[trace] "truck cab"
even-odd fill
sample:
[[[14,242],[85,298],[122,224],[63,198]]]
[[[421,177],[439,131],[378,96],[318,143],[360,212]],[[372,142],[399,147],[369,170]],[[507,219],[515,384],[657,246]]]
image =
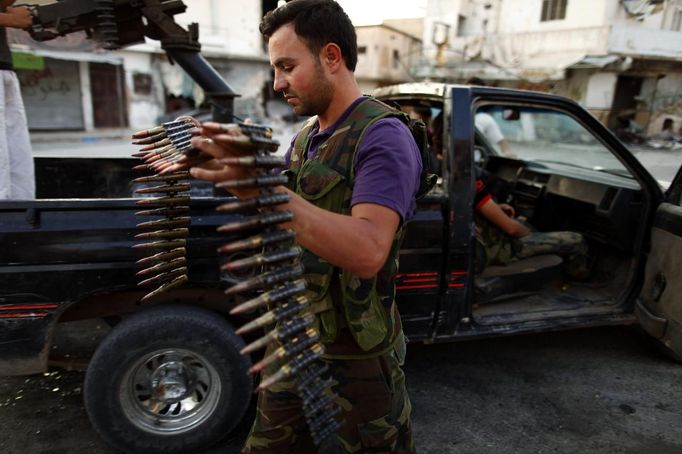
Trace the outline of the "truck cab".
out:
[[[665,192],[636,158],[597,120],[575,102],[558,96],[524,91],[442,84],[420,83],[381,88],[375,96],[406,111],[417,106],[431,118],[441,115],[443,152],[438,184],[420,200],[399,253],[400,267],[396,279],[396,297],[406,333],[411,342],[436,343],[492,336],[613,324],[641,324],[674,359],[682,360],[682,302],[679,275],[682,253],[682,179],[680,173]],[[86,408],[95,428],[106,441],[124,451],[194,452],[219,440],[240,422],[248,407],[253,384],[246,374],[252,359],[238,354],[246,342],[234,332],[247,319],[227,314],[234,303],[222,290],[248,277],[221,272],[217,247],[236,238],[216,232],[217,227],[242,214],[220,214],[214,208],[227,200],[195,180],[190,207],[191,224],[187,241],[188,285],[142,302],[145,291],[137,287],[140,252],[133,249],[138,221],[130,159],[47,159],[37,161],[38,201],[0,201],[0,359],[0,374],[24,375],[48,370],[56,330],[71,321],[108,319],[113,326],[88,361],[84,389]],[[562,258],[551,254],[520,260],[504,266],[483,267],[478,257],[474,201],[477,177],[483,172],[498,201],[508,203],[538,231],[568,230],[584,235],[590,250],[590,274],[583,280],[570,279],[561,272]],[[509,147],[504,151],[476,126],[476,114],[485,114],[500,127]]]
[[[417,214],[409,226],[400,255],[397,298],[407,335],[413,341],[438,342],[487,336],[613,324],[628,324],[640,321],[645,330],[658,339],[667,351],[679,359],[681,350],[682,296],[674,289],[679,274],[681,241],[680,174],[666,193],[626,147],[590,113],[571,100],[553,95],[526,91],[432,83],[411,83],[377,89],[374,96],[403,110],[426,112],[429,117],[443,116],[443,152],[439,185],[420,202]],[[483,174],[497,201],[513,205],[517,215],[539,232],[568,231],[580,233],[589,245],[589,274],[582,279],[571,279],[561,272],[562,258],[555,255],[534,256],[502,266],[483,267],[476,255],[475,186],[478,175]],[[508,149],[503,150],[483,133],[478,116],[485,115],[494,120],[504,136]]]

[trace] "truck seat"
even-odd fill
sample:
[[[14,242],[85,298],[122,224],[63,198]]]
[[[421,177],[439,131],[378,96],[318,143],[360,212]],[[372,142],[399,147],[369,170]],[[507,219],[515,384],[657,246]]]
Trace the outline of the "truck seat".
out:
[[[531,257],[502,266],[490,266],[486,268],[475,279],[475,303],[483,304],[502,300],[514,294],[532,292],[542,289],[546,284],[560,277],[561,273],[562,257],[548,254]]]

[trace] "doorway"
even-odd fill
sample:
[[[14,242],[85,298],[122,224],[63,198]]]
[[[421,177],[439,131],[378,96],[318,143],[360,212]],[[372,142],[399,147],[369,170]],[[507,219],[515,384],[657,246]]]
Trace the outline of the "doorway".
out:
[[[122,66],[103,63],[90,63],[89,67],[94,119],[94,124],[95,128],[108,128],[127,127],[128,124],[126,95],[124,81],[124,71]]]
[[[608,123],[608,126],[612,129],[627,127],[629,120],[634,120],[637,113],[638,103],[638,98],[641,92],[643,81],[643,77],[629,76],[618,76],[617,82],[611,112]]]

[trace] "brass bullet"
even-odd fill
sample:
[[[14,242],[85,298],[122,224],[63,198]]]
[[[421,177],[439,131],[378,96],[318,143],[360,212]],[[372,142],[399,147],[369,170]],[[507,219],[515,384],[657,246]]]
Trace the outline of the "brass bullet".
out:
[[[276,244],[294,239],[296,234],[294,230],[288,229],[279,229],[274,231],[254,236],[241,240],[236,241],[222,246],[218,249],[218,253],[229,253],[252,249],[255,249]]]
[[[133,166],[132,170],[135,171],[148,170],[149,168],[150,167],[146,164],[143,164],[139,165]]]
[[[281,185],[288,183],[288,177],[285,175],[261,175],[255,177],[236,180],[227,180],[216,184],[216,187],[228,189],[233,188],[248,188],[252,187],[257,188],[263,188]]]
[[[142,177],[139,177],[133,180],[134,182],[139,183],[155,182],[164,181],[177,181],[191,178],[189,171],[184,171],[173,174],[167,174],[162,176],[158,175],[154,175]]]
[[[133,139],[143,138],[147,138],[147,137],[156,135],[165,131],[165,128],[162,126],[158,126],[151,129],[144,130],[138,131],[133,134]]]
[[[152,221],[140,222],[137,227],[153,229],[158,228],[162,229],[166,228],[183,227],[187,227],[192,222],[192,218],[188,216],[181,217],[168,219],[159,219]],[[167,208],[157,208],[150,210],[139,211],[135,213],[138,216],[177,216],[181,214],[187,214],[189,211],[189,207],[185,206],[177,206],[179,207]]]
[[[173,205],[182,203],[186,203],[190,201],[190,195],[182,195],[182,196],[151,198],[140,199],[136,201],[136,205]]]
[[[283,157],[270,155],[257,155],[255,156],[235,157],[231,157],[220,159],[219,162],[226,165],[249,167],[274,168],[285,166],[285,160]]]
[[[307,298],[299,295],[298,297],[292,298],[282,304],[277,305],[274,309],[251,321],[239,328],[236,332],[238,336],[254,330],[288,318],[297,313],[304,311],[310,306]]]
[[[144,147],[140,148],[140,152],[150,151],[156,149],[156,148],[160,148],[171,144],[171,141],[169,137],[167,137],[159,141],[144,146]]]
[[[241,200],[236,200],[232,202],[228,202],[217,207],[216,210],[223,212],[232,212],[243,211],[249,209],[266,207],[278,205],[286,203],[290,200],[289,194],[282,192],[279,193],[262,195],[262,196]]]
[[[191,183],[184,183],[182,184],[175,184],[161,185],[157,186],[138,189],[134,192],[139,194],[162,193],[173,193],[189,191],[191,188]]]
[[[262,348],[274,340],[277,340],[281,342],[293,335],[305,329],[307,329],[314,323],[315,317],[311,314],[307,314],[302,317],[288,320],[276,329],[270,331],[269,333],[246,346],[240,351],[240,354],[245,355]]]
[[[169,281],[174,278],[181,275],[186,275],[187,271],[187,267],[181,267],[152,277],[139,282],[137,285],[140,286],[145,286],[150,284],[162,282]]]
[[[186,253],[186,248],[182,247],[162,252],[140,259],[135,263],[139,265],[144,265],[149,263],[165,261],[169,261],[179,257],[184,257]]]
[[[280,262],[292,260],[299,257],[302,251],[300,247],[292,247],[287,249],[280,249],[269,251],[263,253],[226,263],[221,266],[222,270],[232,271],[250,267],[275,264]]]
[[[186,265],[186,257],[180,257],[170,261],[158,264],[148,268],[138,271],[135,275],[142,276],[154,273],[160,273],[165,272],[170,270],[174,270]]]
[[[315,344],[309,349],[300,354],[287,364],[283,365],[278,371],[269,377],[261,381],[255,392],[258,392],[269,387],[278,382],[297,373],[298,371],[319,358],[324,354],[324,347],[319,343]]]
[[[137,138],[137,139],[133,140],[132,145],[144,145],[151,144],[164,139],[166,136],[166,132],[162,130],[159,133],[152,135]],[[152,131],[154,130],[149,130]]]
[[[297,278],[303,274],[303,265],[297,264],[291,267],[277,269],[254,277],[238,283],[226,290],[225,294],[230,296],[258,288],[265,288],[282,282],[286,280]]]
[[[272,304],[293,296],[305,290],[307,281],[300,279],[275,288],[241,304],[233,308],[230,312],[231,315],[239,314],[250,311],[267,304]]]
[[[176,229],[164,230],[160,230],[149,232],[143,232],[135,235],[135,238],[148,239],[171,239],[186,238],[188,235],[188,228],[178,228]]]
[[[145,159],[145,163],[150,164],[159,160],[166,156],[167,156],[177,151],[173,145],[169,145],[153,152],[150,152]]]
[[[251,229],[259,227],[263,227],[286,222],[293,220],[293,214],[288,211],[268,213],[255,216],[249,217],[220,226],[217,230],[223,233],[228,233]]]
[[[278,348],[272,353],[253,365],[249,370],[250,373],[258,373],[274,361],[296,356],[308,347],[309,347],[316,343],[319,339],[320,335],[315,329],[309,328],[303,333],[285,342],[282,346]]]
[[[149,243],[142,243],[131,246],[136,249],[173,249],[186,246],[186,239],[174,239],[176,240],[164,241],[157,241]]]
[[[143,301],[148,299],[161,293],[178,287],[189,281],[187,275],[181,275],[176,278],[172,281],[164,284],[152,292],[144,296],[141,300]]]
[[[279,148],[279,142],[275,140],[261,137],[250,137],[251,143],[266,151],[271,152],[276,152]]]

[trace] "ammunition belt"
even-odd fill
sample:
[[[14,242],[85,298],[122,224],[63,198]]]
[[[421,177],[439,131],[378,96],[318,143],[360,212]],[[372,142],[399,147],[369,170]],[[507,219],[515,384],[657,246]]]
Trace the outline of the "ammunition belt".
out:
[[[136,204],[147,209],[136,212],[140,216],[152,216],[157,219],[140,223],[137,226],[145,231],[134,236],[139,239],[150,240],[150,242],[135,244],[134,248],[150,251],[152,255],[139,259],[137,264],[147,267],[136,273],[144,279],[137,284],[141,286],[155,285],[155,289],[143,296],[141,300],[146,300],[166,291],[177,288],[187,282],[186,240],[191,222],[189,215],[190,189],[189,174],[187,170],[174,171],[173,165],[191,149],[191,136],[197,125],[190,118],[162,124],[155,128],[134,133],[133,143],[143,147],[134,155],[144,162],[134,167],[135,171],[142,171],[148,174],[134,180],[134,184],[151,184],[152,186],[138,189],[134,192],[143,196]]]
[[[328,369],[322,360],[324,348],[315,325],[316,319],[308,301],[302,294],[306,288],[304,269],[300,262],[301,249],[295,245],[295,231],[279,227],[293,219],[293,213],[280,207],[291,199],[287,193],[275,192],[273,188],[286,183],[286,176],[270,173],[273,168],[285,166],[284,159],[272,154],[280,144],[272,138],[272,129],[259,125],[241,123],[237,125],[219,125],[218,128],[238,128],[245,137],[244,150],[249,151],[243,156],[220,159],[224,165],[254,168],[254,177],[220,182],[215,186],[225,188],[258,188],[258,196],[225,203],[217,207],[217,211],[243,215],[219,227],[218,231],[235,238],[218,249],[227,257],[220,269],[234,277],[236,273],[251,276],[240,280],[225,291],[228,298],[240,300],[230,311],[231,315],[258,315],[237,330],[239,335],[272,326],[269,332],[245,347],[241,353],[246,355],[272,344],[277,348],[250,368],[251,373],[261,373],[269,365],[279,365],[277,371],[262,379],[256,391],[264,390],[285,379],[292,379],[302,403],[302,411],[316,446],[331,442],[331,437],[341,425],[339,419],[340,409],[331,390],[331,378],[326,377]],[[135,179],[137,183],[159,182],[156,186],[137,190],[137,194],[163,194],[159,197],[140,199],[137,204],[155,207],[136,214],[162,218],[137,224],[146,231],[135,236],[152,241],[133,246],[154,251],[153,255],[140,259],[138,263],[148,267],[137,273],[145,279],[138,285],[154,284],[157,288],[142,298],[146,299],[187,282],[187,263],[184,244],[191,221],[189,217],[189,168],[208,158],[191,147],[191,136],[199,133],[198,124],[191,119],[183,119],[134,134],[134,144],[144,145],[136,156],[145,161],[136,168],[153,174]]]

